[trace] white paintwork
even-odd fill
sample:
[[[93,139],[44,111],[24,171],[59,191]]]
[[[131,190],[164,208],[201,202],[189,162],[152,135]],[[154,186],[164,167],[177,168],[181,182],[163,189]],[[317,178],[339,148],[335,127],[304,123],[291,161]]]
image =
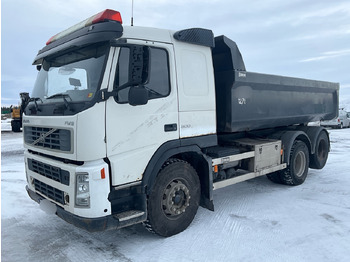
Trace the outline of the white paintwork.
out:
[[[77,160],[82,161],[91,161],[99,159],[103,159],[106,155],[105,132],[105,102],[101,102],[96,104],[92,107],[84,111],[77,114],[77,126],[78,126],[75,139],[76,143],[77,151]],[[108,88],[110,73],[112,65],[114,50],[110,49],[105,71],[103,77],[101,85],[101,91]]]
[[[174,44],[176,57],[179,103],[180,138],[212,134],[216,134],[216,119],[215,88],[211,50],[210,48],[202,46],[184,43],[174,40]]]
[[[164,29],[152,28],[148,27],[130,26],[123,26],[123,34],[122,38],[139,40],[143,40],[149,42],[154,42],[171,43],[173,42],[172,33],[174,32]]]
[[[98,159],[103,159],[106,155],[105,132],[105,102],[101,102],[96,104],[92,107],[82,112],[77,115],[77,123],[76,140],[75,138],[77,149],[77,160],[82,161],[92,161]]]
[[[174,64],[174,57],[173,46],[168,44],[153,42],[138,41],[134,40],[133,43],[163,48],[167,50],[169,57],[170,70],[171,92],[167,97],[149,100],[146,105],[138,106],[132,106],[128,104],[120,104],[116,103],[113,97],[109,98],[106,105],[106,115],[107,155],[111,163],[112,185],[119,185],[136,181],[141,180],[145,169],[152,156],[161,145],[165,142],[179,138],[179,131],[167,132],[164,131],[164,125],[169,124],[178,124],[178,110],[175,71]],[[112,91],[114,79],[114,74],[111,75],[109,90]],[[114,67],[117,62],[117,56],[115,56]],[[118,47],[115,51],[118,52]]]
[[[62,207],[67,211],[78,216],[90,218],[95,218],[105,216],[111,214],[111,206],[108,200],[108,195],[110,191],[109,171],[108,166],[103,160],[87,161],[82,166],[78,166],[70,164],[65,164],[61,162],[35,155],[29,154],[27,150],[25,152],[25,157],[27,181],[29,181],[28,186],[32,191],[36,192],[34,187],[30,182],[32,177],[38,180],[62,191],[69,195],[70,200],[68,204],[64,205],[54,202],[58,205]],[[60,168],[69,172],[70,176],[69,186],[60,183],[33,172],[28,169],[27,158],[30,158]],[[75,207],[75,202],[76,174],[81,172],[84,173],[84,172],[89,173],[90,203],[90,208],[79,208]],[[101,169],[105,168],[105,178],[101,179]]]
[[[212,134],[216,134],[216,124],[215,111],[189,111],[185,112],[179,112],[180,130],[180,137],[182,138],[198,136]]]

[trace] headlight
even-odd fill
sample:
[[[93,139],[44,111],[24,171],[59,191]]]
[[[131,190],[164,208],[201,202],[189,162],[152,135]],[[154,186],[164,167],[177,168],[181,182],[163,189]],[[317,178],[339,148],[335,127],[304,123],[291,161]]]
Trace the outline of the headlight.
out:
[[[76,188],[75,205],[78,206],[85,207],[89,207],[90,205],[90,201],[89,182],[89,174],[87,173],[76,173]]]

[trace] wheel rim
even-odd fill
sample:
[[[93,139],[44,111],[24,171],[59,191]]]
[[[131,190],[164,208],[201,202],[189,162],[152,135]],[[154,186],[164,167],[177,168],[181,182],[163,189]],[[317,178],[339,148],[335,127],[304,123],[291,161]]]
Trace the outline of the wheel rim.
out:
[[[179,180],[173,180],[166,188],[164,191],[162,205],[163,211],[167,216],[172,217],[180,215],[185,212],[186,209],[189,205],[190,197],[191,199],[189,190],[186,185]]]
[[[306,157],[304,152],[300,151],[296,155],[294,163],[294,168],[295,174],[297,177],[301,177],[303,174],[305,170]]]

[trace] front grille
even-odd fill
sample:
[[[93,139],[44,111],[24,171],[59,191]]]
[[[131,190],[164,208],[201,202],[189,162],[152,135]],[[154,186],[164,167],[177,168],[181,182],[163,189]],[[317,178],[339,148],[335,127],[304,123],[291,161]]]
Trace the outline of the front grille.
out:
[[[34,179],[34,186],[36,191],[39,192],[52,200],[61,204],[64,205],[64,192],[60,190],[46,184],[36,179]]]
[[[28,159],[28,169],[32,171],[48,178],[61,183],[65,185],[69,186],[70,177],[70,173],[67,171],[60,168],[43,163],[36,160],[30,159]]]
[[[29,126],[24,126],[24,140],[27,144],[38,147],[69,152],[71,151],[71,131],[69,130],[63,129],[49,128]]]

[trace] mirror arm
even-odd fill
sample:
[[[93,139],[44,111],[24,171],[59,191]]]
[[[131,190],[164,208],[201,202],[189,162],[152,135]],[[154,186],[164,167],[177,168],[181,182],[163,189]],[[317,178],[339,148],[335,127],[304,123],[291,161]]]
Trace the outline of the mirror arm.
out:
[[[116,96],[119,91],[133,85],[129,84],[131,83],[126,83],[114,89],[112,90],[114,91],[109,92],[105,89],[99,90],[99,93],[97,103],[108,100],[111,96]]]
[[[98,99],[97,98],[97,103],[102,102],[107,100],[112,96],[118,95],[117,94],[118,90],[116,89],[110,92],[107,91],[107,89],[102,89],[104,90],[99,90]]]

